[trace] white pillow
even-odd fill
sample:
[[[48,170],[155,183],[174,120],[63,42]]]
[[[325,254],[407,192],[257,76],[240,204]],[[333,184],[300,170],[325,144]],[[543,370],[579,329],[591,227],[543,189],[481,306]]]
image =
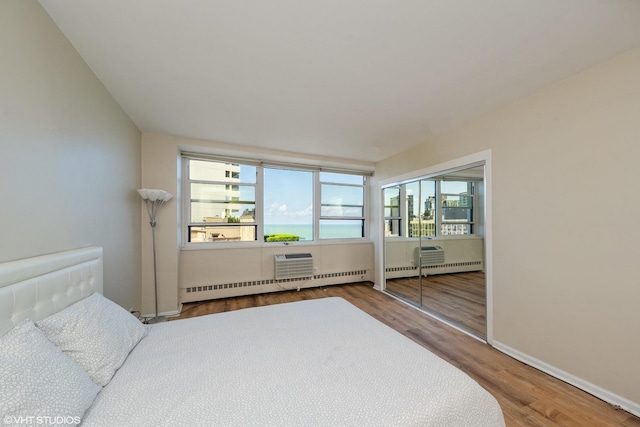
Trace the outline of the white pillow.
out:
[[[30,319],[21,322],[5,335],[0,338],[0,407],[3,425],[18,425],[35,424],[42,420],[40,424],[51,425],[55,424],[72,425],[79,424],[84,413],[91,405],[101,388],[95,384],[81,367],[46,338],[42,331],[38,330]]]
[[[109,382],[116,371],[122,364],[130,352],[148,332],[148,328],[126,310],[97,293],[90,296],[36,323],[49,339],[85,369],[96,384],[104,386]]]

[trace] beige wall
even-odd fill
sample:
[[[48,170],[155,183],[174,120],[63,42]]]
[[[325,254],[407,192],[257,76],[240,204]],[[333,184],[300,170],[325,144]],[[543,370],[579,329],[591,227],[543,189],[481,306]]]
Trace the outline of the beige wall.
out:
[[[382,162],[376,166],[377,179],[382,180],[488,149],[492,150],[492,171],[494,338],[496,342],[586,382],[587,386],[614,394],[640,410],[640,342],[637,338],[640,327],[640,270],[638,266],[640,231],[635,218],[640,210],[640,198],[636,194],[640,179],[640,50],[634,50],[546,89],[526,99]]]
[[[384,257],[385,269],[396,269],[385,273],[386,279],[415,276],[420,274],[417,269],[418,264],[417,253],[419,247],[430,246],[438,246],[442,248],[445,254],[444,263],[453,265],[444,267],[426,268],[423,274],[438,274],[471,271],[484,271],[484,238],[472,236],[456,236],[454,237],[438,237],[420,240],[416,238],[390,237],[385,238]]]
[[[324,274],[366,268],[369,272],[365,280],[373,280],[373,243],[349,245],[330,245],[324,246],[310,244],[284,246],[279,251],[277,246],[234,249],[213,249],[181,250],[180,219],[181,205],[179,184],[181,151],[187,151],[274,161],[285,161],[303,164],[373,169],[373,164],[365,162],[352,162],[348,164],[338,159],[302,155],[165,135],[142,133],[142,186],[148,188],[161,188],[176,196],[159,212],[156,234],[158,264],[159,313],[168,314],[177,312],[181,301],[179,288],[235,282],[273,279],[274,253],[309,252],[314,253],[314,264],[318,269],[314,274]],[[153,270],[151,232],[146,211],[142,208],[139,215],[143,222],[142,237],[142,280],[143,312],[148,314],[153,312]],[[206,294],[202,299],[233,295],[228,293]],[[311,285],[328,284],[328,280]],[[262,288],[261,290],[279,290],[275,288]],[[332,282],[337,283],[344,279],[337,278]],[[243,293],[239,290],[235,295]]]
[[[232,296],[244,295],[355,282],[369,281],[373,280],[374,266],[373,243],[368,241],[357,243],[340,243],[291,245],[271,244],[253,248],[205,250],[183,250],[180,259],[180,277],[181,301],[195,301]],[[271,282],[275,275],[275,254],[300,253],[312,253],[315,278],[276,283],[261,283],[261,281]],[[225,289],[209,290],[202,292],[187,293],[186,288],[201,286],[231,284],[256,281],[250,286],[238,287]]]
[[[175,196],[157,212],[156,239],[158,287],[158,312],[165,315],[176,314],[179,310],[178,290],[179,230],[180,195],[179,190],[179,149],[173,138],[157,136],[153,134],[143,133],[141,155],[142,187],[163,189]],[[151,229],[147,212],[143,204],[139,212],[142,223],[142,272],[142,314],[151,314],[155,313],[154,302],[154,285]]]
[[[140,269],[139,246],[140,221],[138,213],[139,203],[135,191],[140,181],[139,161],[140,133],[37,2],[28,0],[3,0],[0,4],[0,50],[2,54],[0,75],[0,262],[92,245],[104,247],[104,291],[106,296],[127,308],[139,307],[139,287]]]

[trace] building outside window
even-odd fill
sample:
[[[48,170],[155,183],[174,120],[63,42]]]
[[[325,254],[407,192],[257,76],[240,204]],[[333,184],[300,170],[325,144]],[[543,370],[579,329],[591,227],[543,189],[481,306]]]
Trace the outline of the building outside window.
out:
[[[188,242],[226,241],[255,241],[257,237],[257,224],[255,216],[256,208],[256,167],[229,163],[198,160],[189,159],[188,164],[189,217],[188,226]]]

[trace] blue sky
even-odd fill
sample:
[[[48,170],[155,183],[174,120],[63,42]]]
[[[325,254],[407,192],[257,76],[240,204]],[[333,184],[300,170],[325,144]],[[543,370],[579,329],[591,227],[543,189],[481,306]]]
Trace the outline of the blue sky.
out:
[[[299,171],[264,168],[264,224],[313,224],[313,173],[308,171]],[[240,175],[241,181],[248,182],[247,177],[255,176],[255,167],[246,167],[241,165]],[[245,187],[241,186],[241,199],[250,200],[255,197],[253,192],[243,191]]]
[[[312,224],[313,212],[313,172],[272,169],[264,168],[264,224]]]

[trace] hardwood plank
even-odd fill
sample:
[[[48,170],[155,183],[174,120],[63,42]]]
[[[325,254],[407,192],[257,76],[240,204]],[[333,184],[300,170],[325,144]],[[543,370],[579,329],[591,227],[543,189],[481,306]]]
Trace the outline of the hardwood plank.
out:
[[[416,304],[420,301],[422,302],[421,308],[439,316],[482,338],[486,338],[486,289],[484,272],[469,272],[428,276],[422,278],[422,299],[420,300],[419,291],[419,277],[414,277],[387,279],[387,291]]]
[[[281,292],[184,304],[181,315],[175,319],[185,318],[257,306],[336,296],[343,298],[382,322],[403,334],[468,374],[495,397],[501,405],[507,426],[514,427],[547,426],[551,425],[568,426],[611,426],[640,427],[640,419],[572,386],[524,364],[396,299],[373,289],[369,283],[361,283]]]

